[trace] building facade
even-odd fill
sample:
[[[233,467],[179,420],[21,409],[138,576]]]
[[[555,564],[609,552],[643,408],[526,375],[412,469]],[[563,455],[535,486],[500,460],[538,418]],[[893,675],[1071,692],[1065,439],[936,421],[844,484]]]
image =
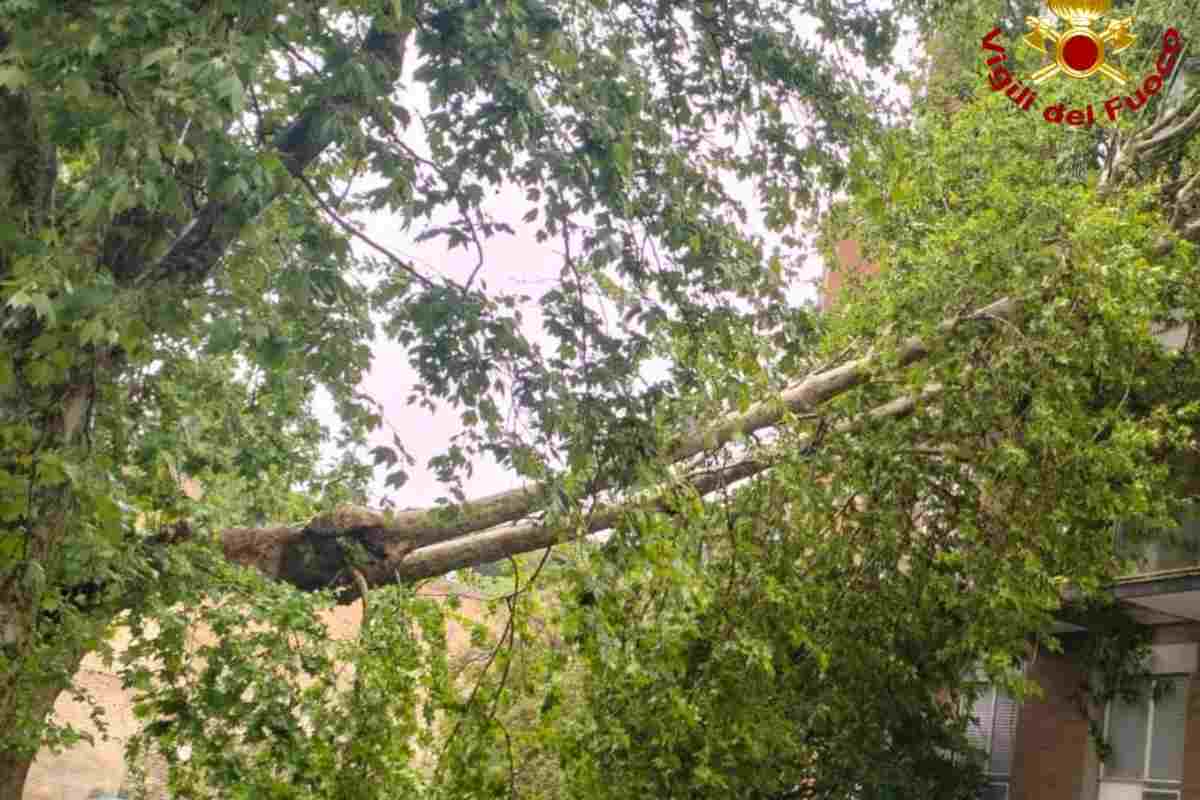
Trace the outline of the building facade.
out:
[[[1117,584],[1112,591],[1132,617],[1152,628],[1151,663],[1154,684],[1135,701],[1114,700],[1102,708],[1086,708],[1080,690],[1088,678],[1081,653],[1090,631],[1074,627],[1061,633],[1062,653],[1038,652],[1029,662],[1026,673],[1041,688],[1041,696],[1018,705],[1009,698],[991,691],[975,705],[975,743],[988,753],[988,771],[992,782],[986,800],[1200,800],[1200,560],[1173,570],[1135,574]],[[1099,724],[1107,751],[1102,758],[1096,738],[1089,729],[1092,720]],[[1192,530],[1200,544],[1200,525]]]
[[[1152,685],[1134,702],[1115,701],[1102,708],[1087,706],[1080,689],[1089,682],[1084,654],[1092,631],[1064,619],[1057,633],[1063,645],[1060,653],[1034,652],[1026,664],[1026,675],[1040,687],[1040,696],[1020,704],[993,689],[979,698],[972,709],[976,722],[968,733],[977,747],[987,754],[988,787],[982,800],[1200,800],[1200,515],[1159,541],[1135,551],[1136,570],[1111,587],[1112,595],[1130,619],[1150,629]],[[830,309],[848,281],[875,274],[875,266],[864,261],[857,243],[846,239],[834,248],[839,267],[826,270],[820,288],[819,308]],[[1188,326],[1181,324],[1158,332],[1163,346],[1177,349],[1188,343]],[[1099,725],[1099,737],[1090,728]]]

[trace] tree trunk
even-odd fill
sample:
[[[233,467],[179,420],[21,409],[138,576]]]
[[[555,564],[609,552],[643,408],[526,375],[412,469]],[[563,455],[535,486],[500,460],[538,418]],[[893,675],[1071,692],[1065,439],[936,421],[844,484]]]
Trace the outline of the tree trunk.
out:
[[[33,754],[6,752],[0,752],[0,797],[18,800],[23,797],[24,788],[33,759]]]
[[[58,697],[67,690],[85,655],[84,651],[76,650],[67,657],[68,663],[63,671],[46,676],[41,683],[22,691],[21,680],[28,675],[12,674],[4,676],[5,705],[0,708],[0,735],[13,733],[17,726],[26,727],[31,720],[40,725],[48,721]],[[0,746],[0,797],[4,800],[22,800],[30,768],[38,752],[38,739],[23,746]]]
[[[55,631],[54,617],[43,610],[44,594],[57,591],[63,560],[63,547],[70,534],[74,501],[69,482],[39,484],[34,472],[31,476],[28,506],[24,515],[25,557],[0,580],[0,800],[20,800],[31,762],[40,747],[47,720],[59,695],[68,688],[83,659],[87,638],[80,629],[67,632]],[[78,447],[86,422],[86,410],[94,398],[94,387],[89,379],[66,385],[54,414],[43,416],[45,437],[64,453]],[[112,616],[92,620],[90,624],[105,627]]]
[[[428,545],[414,540],[407,519],[399,521],[368,509],[347,507],[319,517],[304,527],[242,528],[226,530],[221,537],[226,559],[306,590],[340,585],[347,601],[359,596],[351,578],[358,574],[371,586],[436,577],[452,571],[542,549],[615,527],[622,515],[635,510],[671,512],[674,492],[681,490],[703,496],[767,470],[773,463],[767,459],[747,458],[723,468],[685,476],[641,498],[622,504],[597,504],[590,509],[584,522],[573,528],[556,527],[533,521],[504,525]],[[905,416],[943,393],[941,384],[931,384],[915,395],[903,396],[838,425],[831,432],[836,435],[855,431],[878,420]],[[342,542],[354,542],[371,555],[371,562],[349,567],[342,550]]]
[[[63,552],[70,536],[74,505],[69,484],[41,484],[31,460],[29,503],[12,529],[25,540],[26,550],[12,568],[0,574],[0,800],[19,800],[58,695],[68,688],[85,653],[80,650],[87,639],[78,630],[55,632],[53,618],[42,609],[45,592],[61,590]],[[250,204],[211,199],[189,222],[175,230],[165,254],[155,261],[146,257],[147,247],[167,233],[167,220],[144,208],[131,209],[114,220],[99,248],[102,262],[122,285],[147,285],[164,280],[199,288],[247,224],[275,198],[269,194]],[[0,188],[18,187],[19,192],[0,192],[0,216],[38,226],[52,222],[58,156],[39,127],[40,113],[31,93],[0,87]],[[122,352],[115,348],[96,348],[80,371],[62,385],[34,393],[10,392],[12,404],[0,409],[0,419],[33,419],[41,432],[37,445],[44,454],[83,446],[80,435],[94,412],[95,384],[115,379],[122,367]],[[282,130],[275,151],[293,175],[300,175],[332,142],[334,129],[327,123],[359,98],[337,95],[321,98]],[[356,58],[382,68],[393,83],[402,76],[405,45],[416,25],[416,19],[388,17],[373,26]],[[0,305],[0,322],[10,338],[18,331],[27,343],[35,340],[43,324],[31,310]],[[88,608],[88,625],[104,626],[112,621],[115,608]],[[11,267],[8,252],[0,252],[0,280]],[[327,77],[332,84],[340,80],[338,65],[331,65]],[[7,48],[11,37],[0,27],[0,53]]]

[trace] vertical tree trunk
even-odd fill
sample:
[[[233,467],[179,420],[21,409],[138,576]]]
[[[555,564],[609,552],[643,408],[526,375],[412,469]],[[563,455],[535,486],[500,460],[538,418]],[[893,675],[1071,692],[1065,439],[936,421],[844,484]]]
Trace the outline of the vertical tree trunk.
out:
[[[24,527],[25,547],[24,558],[0,582],[0,800],[21,800],[31,763],[37,752],[57,697],[69,686],[84,657],[85,638],[80,631],[55,631],[53,618],[43,613],[43,594],[57,591],[63,547],[69,536],[73,499],[69,482],[40,487],[34,479],[25,518],[31,523]],[[93,391],[90,381],[67,386],[57,414],[47,418],[45,428],[52,442],[55,438],[65,452],[79,440]],[[105,626],[112,617],[88,621],[91,625]]]
[[[11,800],[21,800],[28,775],[33,759],[33,754],[27,755],[23,753],[5,752],[0,752],[0,797],[7,798]]]
[[[15,725],[22,719],[32,719],[42,723],[49,719],[58,696],[69,687],[70,677],[74,675],[82,661],[84,653],[80,651],[72,654],[65,678],[58,674],[48,677],[44,683],[23,692],[19,685],[21,675],[4,675],[5,682],[11,685],[3,687],[6,707],[0,709],[0,719],[5,727],[2,733],[12,734]],[[0,747],[0,800],[22,800],[31,765],[39,750],[35,741],[23,747]]]

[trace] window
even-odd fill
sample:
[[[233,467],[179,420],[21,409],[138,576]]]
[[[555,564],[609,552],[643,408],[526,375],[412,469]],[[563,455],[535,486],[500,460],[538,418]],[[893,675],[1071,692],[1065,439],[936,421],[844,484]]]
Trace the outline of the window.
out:
[[[1149,573],[1191,567],[1200,564],[1200,513],[1193,512],[1179,516],[1179,528],[1153,533],[1135,521],[1122,522],[1117,525],[1117,549],[1120,554],[1135,561],[1137,573]]]
[[[1188,682],[1186,676],[1160,676],[1154,680],[1154,689],[1133,703],[1113,700],[1105,712],[1105,737],[1112,751],[1102,766],[1100,800],[1178,800],[1183,775],[1186,705]]]
[[[971,744],[986,753],[987,761],[985,770],[990,782],[981,800],[1006,800],[1014,750],[1018,705],[1011,697],[993,687],[989,689],[977,699],[972,708],[973,721],[968,728],[967,735]]]

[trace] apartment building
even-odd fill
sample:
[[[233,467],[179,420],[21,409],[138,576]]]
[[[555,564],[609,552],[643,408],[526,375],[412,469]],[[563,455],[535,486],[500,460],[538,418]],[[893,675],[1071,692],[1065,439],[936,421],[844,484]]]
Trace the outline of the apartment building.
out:
[[[1151,664],[1154,686],[1133,703],[1117,700],[1090,710],[1091,719],[1102,720],[1102,735],[1110,751],[1102,760],[1079,690],[1088,677],[1080,653],[1090,632],[1080,626],[1062,622],[1063,653],[1035,653],[1027,666],[1027,675],[1041,687],[1042,696],[1019,705],[992,690],[974,706],[978,724],[973,732],[976,742],[988,755],[988,771],[992,782],[986,800],[1200,800],[1200,670],[1200,522],[1193,522],[1180,529],[1185,541],[1170,547],[1152,546],[1136,572],[1122,579],[1111,589],[1121,605],[1137,622],[1152,627]]]
[[[973,710],[977,722],[969,732],[974,744],[987,754],[986,770],[991,781],[981,800],[1200,800],[1200,515],[1166,537],[1129,554],[1137,569],[1111,586],[1113,596],[1132,619],[1150,628],[1152,637],[1150,669],[1154,685],[1136,702],[1115,701],[1102,708],[1081,706],[1081,688],[1087,677],[1082,655],[1091,632],[1074,620],[1062,619],[1057,632],[1063,645],[1062,653],[1034,652],[1026,665],[1026,674],[1041,688],[1041,696],[1019,704],[994,688],[978,699]],[[820,308],[829,309],[847,281],[873,275],[876,268],[863,260],[857,242],[844,239],[834,250],[840,268],[826,270],[820,289]],[[1186,324],[1160,331],[1159,338],[1167,348],[1181,348],[1189,338]],[[1100,720],[1102,739],[1110,750],[1103,759],[1088,720]]]

